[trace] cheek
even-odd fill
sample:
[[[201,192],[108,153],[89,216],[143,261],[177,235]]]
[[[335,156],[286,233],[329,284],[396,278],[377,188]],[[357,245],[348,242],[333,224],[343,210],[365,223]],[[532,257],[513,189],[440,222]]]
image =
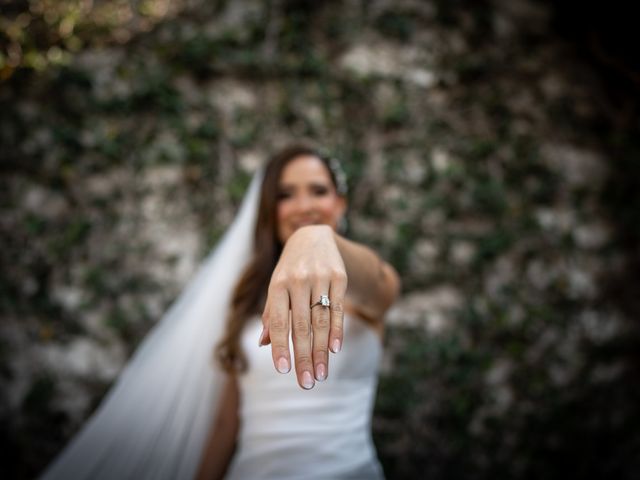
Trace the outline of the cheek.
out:
[[[290,202],[283,201],[278,204],[276,212],[277,212],[277,222],[280,227],[287,219],[291,214],[291,206]]]
[[[322,213],[323,218],[327,221],[336,221],[339,214],[339,207],[336,201],[332,198],[328,198],[319,205],[319,209]]]

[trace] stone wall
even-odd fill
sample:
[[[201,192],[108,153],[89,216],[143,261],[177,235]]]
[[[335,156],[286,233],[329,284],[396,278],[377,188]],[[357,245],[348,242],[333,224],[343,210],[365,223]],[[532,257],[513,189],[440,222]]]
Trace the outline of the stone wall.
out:
[[[373,425],[377,447],[389,478],[558,478],[562,476],[628,478],[638,465],[638,387],[630,380],[637,366],[638,324],[612,290],[626,270],[628,229],[638,212],[615,193],[629,188],[620,169],[633,164],[638,138],[608,120],[606,94],[596,72],[580,58],[577,48],[553,32],[553,11],[543,2],[519,0],[510,2],[332,1],[142,1],[148,10],[105,11],[110,2],[78,10],[69,27],[68,12],[60,13],[48,47],[14,62],[5,54],[0,85],[0,139],[2,144],[0,281],[2,318],[0,328],[2,449],[12,478],[30,478],[47,463],[95,407],[139,341],[170,304],[233,217],[253,171],[281,144],[312,138],[342,160],[350,181],[349,235],[377,249],[403,276],[403,296],[389,313],[384,366]],[[23,31],[31,34],[46,15],[34,9]]]

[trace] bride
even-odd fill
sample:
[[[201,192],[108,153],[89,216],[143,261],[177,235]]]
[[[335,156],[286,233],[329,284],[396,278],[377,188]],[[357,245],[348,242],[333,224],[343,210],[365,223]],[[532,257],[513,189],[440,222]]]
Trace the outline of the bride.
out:
[[[305,145],[295,145],[278,152],[254,178],[236,220],[184,292],[141,345],[97,411],[43,474],[44,479],[98,478],[111,479],[133,478],[330,479],[383,477],[371,438],[370,424],[380,358],[383,316],[398,294],[399,280],[395,270],[367,247],[347,239],[336,232],[346,209],[346,182],[338,164]]]

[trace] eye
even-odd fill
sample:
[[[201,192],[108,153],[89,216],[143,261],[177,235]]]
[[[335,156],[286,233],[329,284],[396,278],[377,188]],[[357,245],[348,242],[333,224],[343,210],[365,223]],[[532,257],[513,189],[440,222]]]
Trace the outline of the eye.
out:
[[[277,198],[278,201],[285,200],[291,197],[291,193],[287,191],[279,191],[276,198]]]
[[[330,189],[323,185],[317,185],[312,187],[312,193],[317,196],[323,196],[328,194]]]

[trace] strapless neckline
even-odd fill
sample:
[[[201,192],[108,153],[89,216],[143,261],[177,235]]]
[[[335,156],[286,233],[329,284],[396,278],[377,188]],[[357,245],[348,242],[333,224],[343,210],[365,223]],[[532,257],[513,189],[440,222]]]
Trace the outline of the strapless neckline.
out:
[[[242,336],[242,343],[249,365],[248,371],[238,377],[240,393],[240,413],[241,423],[237,453],[233,460],[228,478],[234,479],[367,478],[378,479],[383,477],[372,442],[370,425],[382,348],[380,336],[359,319],[347,315],[345,319],[343,349],[337,354],[330,354],[328,379],[324,382],[317,382],[313,389],[306,391],[298,386],[294,372],[279,374],[273,366],[270,347],[257,347],[262,324],[257,320],[247,325]]]

